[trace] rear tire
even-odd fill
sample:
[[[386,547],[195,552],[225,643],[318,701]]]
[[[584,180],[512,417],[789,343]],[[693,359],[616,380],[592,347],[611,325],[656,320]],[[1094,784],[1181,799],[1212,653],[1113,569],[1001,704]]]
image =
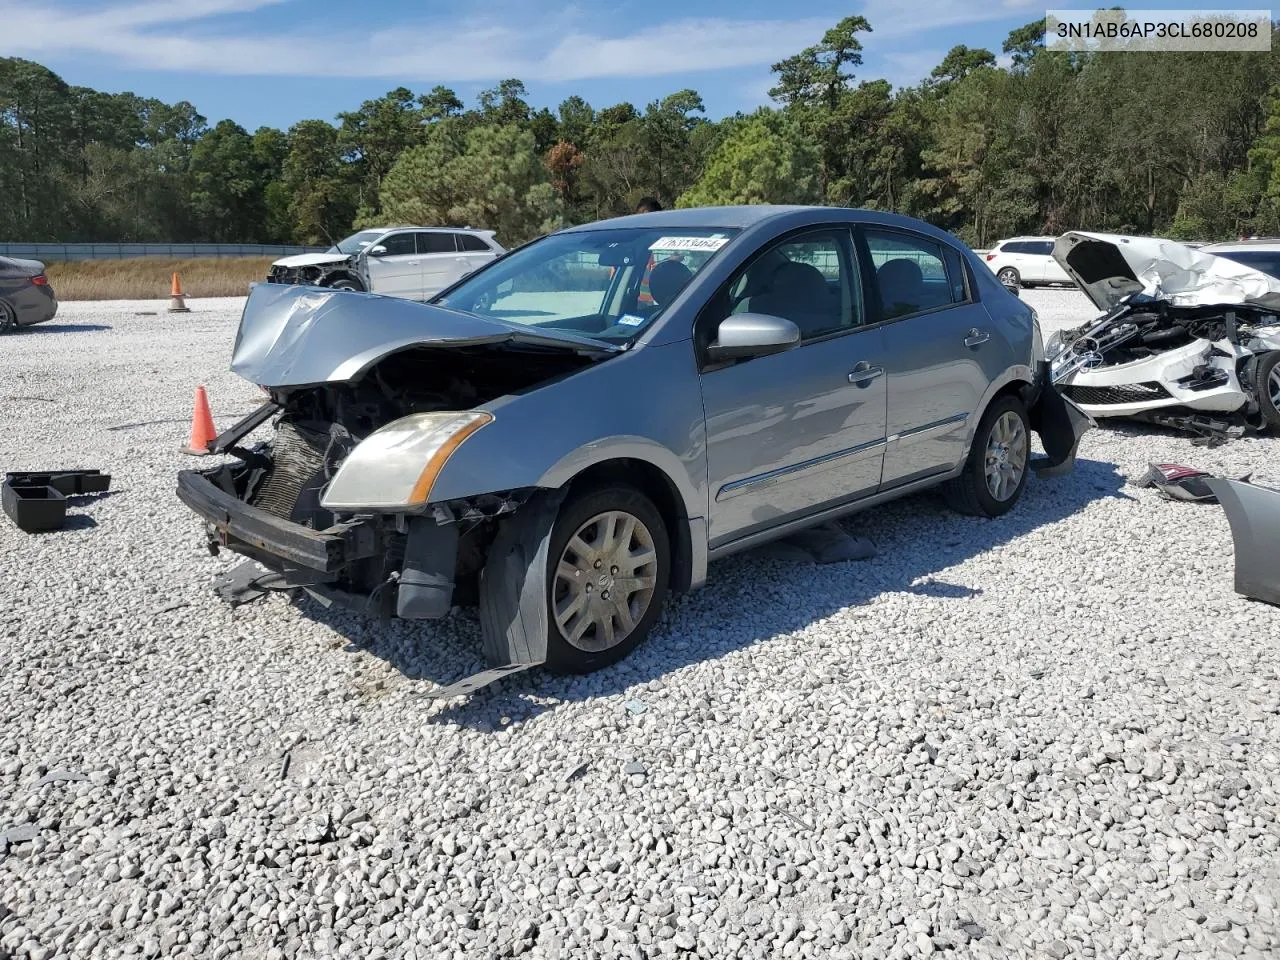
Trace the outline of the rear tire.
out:
[[[1019,272],[1014,268],[1010,267],[1006,267],[997,272],[997,278],[1003,285],[1008,286],[1020,287],[1023,286]]]
[[[547,558],[547,668],[555,673],[584,675],[620,661],[645,640],[660,614],[670,580],[671,554],[668,532],[660,512],[646,496],[629,486],[613,485],[586,492],[565,502],[553,527]]]
[[[1274,351],[1262,355],[1257,366],[1255,379],[1256,383],[1257,399],[1262,417],[1272,429],[1280,431],[1280,351]]]
[[[1015,395],[1006,395],[996,399],[985,412],[975,435],[963,472],[944,486],[943,493],[950,507],[962,514],[993,518],[1009,512],[1021,497],[1029,473],[1030,455],[1030,430],[1025,405]]]
[[[6,301],[0,299],[0,335],[16,331],[18,326],[15,312]]]

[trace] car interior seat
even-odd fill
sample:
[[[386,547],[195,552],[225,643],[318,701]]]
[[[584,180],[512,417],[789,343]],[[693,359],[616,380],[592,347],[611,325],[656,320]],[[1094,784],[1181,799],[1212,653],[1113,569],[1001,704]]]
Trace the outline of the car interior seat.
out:
[[[649,277],[649,293],[658,309],[666,307],[674,300],[693,277],[692,271],[679,260],[670,259],[661,261],[654,266]]]
[[[886,319],[915,312],[924,307],[925,295],[923,274],[918,264],[913,260],[905,258],[895,258],[884,263],[877,271],[877,283]]]
[[[803,337],[811,337],[840,327],[838,305],[833,301],[822,272],[810,264],[787,260],[773,270],[762,293],[750,297],[749,311],[787,318],[798,326]]]

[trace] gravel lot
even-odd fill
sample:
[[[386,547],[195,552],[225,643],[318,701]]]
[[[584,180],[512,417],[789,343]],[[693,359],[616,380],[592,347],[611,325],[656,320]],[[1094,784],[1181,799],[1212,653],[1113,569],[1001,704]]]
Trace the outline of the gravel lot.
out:
[[[233,611],[212,596],[210,580],[236,561],[208,556],[195,519],[173,496],[196,383],[207,385],[219,427],[256,406],[257,392],[225,371],[241,301],[194,300],[191,314],[170,319],[161,303],[67,303],[55,323],[0,340],[1,469],[100,467],[114,475],[112,494],[79,507],[64,532],[30,537],[0,519],[0,938],[0,957],[107,956],[222,957],[913,957],[1275,957],[1279,948],[1280,612],[1233,594],[1231,537],[1221,508],[1170,503],[1126,484],[1161,459],[1280,484],[1280,439],[1251,439],[1206,451],[1173,434],[1132,428],[1092,431],[1071,478],[1031,482],[1021,506],[998,522],[956,517],[926,495],[851,520],[881,551],[873,560],[811,568],[749,554],[712,565],[709,587],[674,604],[652,641],[617,668],[579,680],[520,674],[469,700],[440,704],[417,696],[430,680],[448,682],[479,667],[478,624],[465,614],[435,626],[375,626],[277,595]],[[1088,319],[1093,311],[1075,291],[1030,291],[1047,330]]]

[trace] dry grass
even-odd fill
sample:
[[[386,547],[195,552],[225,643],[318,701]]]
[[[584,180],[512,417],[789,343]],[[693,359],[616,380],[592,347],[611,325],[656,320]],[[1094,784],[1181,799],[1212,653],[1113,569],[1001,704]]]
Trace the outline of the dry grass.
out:
[[[46,271],[58,300],[162,299],[170,296],[172,273],[179,272],[183,293],[188,297],[243,296],[251,283],[265,280],[272,257],[245,258],[197,258],[191,259],[139,258],[48,263]]]

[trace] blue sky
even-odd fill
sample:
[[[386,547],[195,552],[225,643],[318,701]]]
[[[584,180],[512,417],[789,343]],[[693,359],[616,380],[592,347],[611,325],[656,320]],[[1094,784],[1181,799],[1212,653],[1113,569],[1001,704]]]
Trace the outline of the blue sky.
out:
[[[997,53],[1009,30],[1045,14],[1043,0],[864,0],[840,3],[817,0],[795,5],[769,0],[704,0],[696,5],[626,0],[566,5],[514,0],[443,4],[429,0],[39,0],[0,0],[0,54],[26,57],[45,64],[72,84],[191,102],[212,122],[229,117],[251,130],[265,124],[286,128],[300,118],[329,118],[401,84],[421,93],[439,82],[453,88],[470,104],[478,91],[510,76],[525,80],[533,105],[554,107],[567,95],[577,92],[598,108],[627,99],[638,105],[688,86],[702,93],[711,118],[767,103],[771,64],[817,41],[825,29],[847,14],[861,13],[874,30],[863,37],[865,63],[858,76],[908,84],[922,79],[953,45],[983,46]],[[1165,1],[1162,9],[1192,6]]]

